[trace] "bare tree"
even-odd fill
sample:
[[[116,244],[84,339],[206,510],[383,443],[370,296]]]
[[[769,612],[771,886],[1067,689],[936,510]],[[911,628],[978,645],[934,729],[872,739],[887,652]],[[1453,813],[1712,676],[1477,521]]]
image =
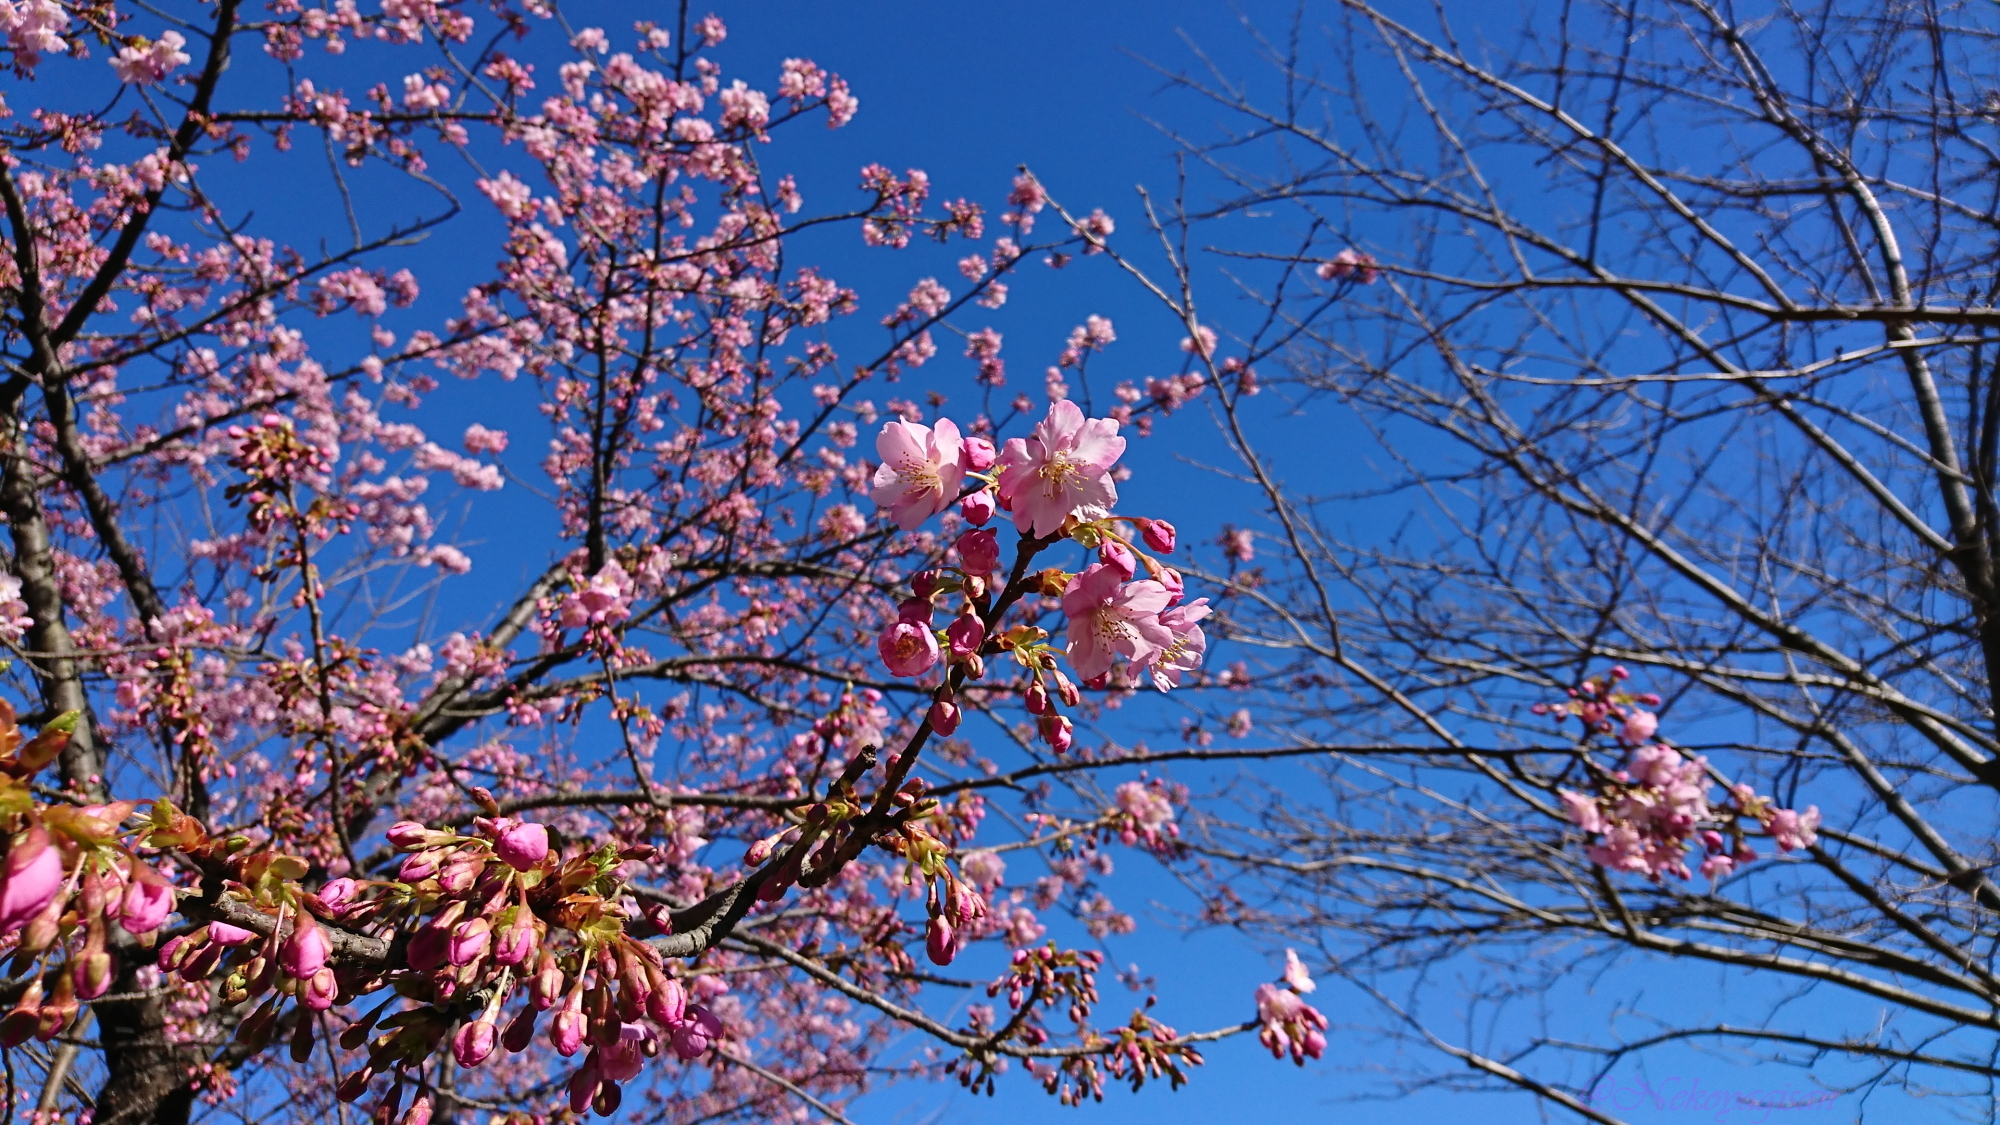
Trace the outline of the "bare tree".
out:
[[[1618,1120],[1602,1080],[1689,1049],[1804,1067],[1825,1097],[1908,1121],[1907,1093],[1985,1121],[1999,1108],[2000,892],[1991,875],[1999,765],[1992,692],[2000,655],[2000,395],[1995,395],[2000,167],[2000,15],[1991,4],[1623,0],[1526,4],[1507,12],[1347,1],[1263,40],[1280,86],[1239,82],[1213,65],[1169,77],[1226,121],[1220,134],[1181,134],[1191,168],[1187,202],[1158,221],[1178,281],[1154,290],[1194,330],[1197,282],[1218,259],[1254,313],[1194,368],[1268,518],[1216,579],[1226,635],[1263,656],[1253,674],[1266,732],[1298,746],[1362,746],[1321,758],[1324,789],[1270,784],[1202,837],[1213,918],[1319,950],[1335,970],[1380,1000],[1387,1027],[1460,1061],[1409,1081],[1524,1089],[1593,1121]],[[1529,709],[1616,663],[1663,697],[1664,735],[1705,761],[1716,788],[1740,781],[1826,816],[1818,842],[1781,858],[1751,831],[1762,858],[1718,879],[1650,879],[1597,866],[1557,793],[1606,785],[1626,751]],[[1351,425],[1375,437],[1373,485],[1352,486],[1359,465],[1281,441],[1276,396],[1322,425]],[[1722,993],[1667,997],[1719,974]]]

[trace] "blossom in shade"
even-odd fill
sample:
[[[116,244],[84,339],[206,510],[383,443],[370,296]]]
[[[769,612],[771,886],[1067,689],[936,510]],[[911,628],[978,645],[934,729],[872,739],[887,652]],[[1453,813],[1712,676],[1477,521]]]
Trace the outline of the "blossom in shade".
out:
[[[1118,422],[1110,419],[1087,419],[1074,403],[1065,398],[1051,404],[1048,414],[1029,438],[1009,439],[1000,456],[999,494],[1002,505],[1013,513],[1017,529],[1043,538],[1055,534],[1072,514],[1084,519],[1099,519],[1108,514],[1118,497],[1109,472],[1125,449],[1125,439],[1117,436]]]
[[[311,1011],[325,1011],[331,1008],[339,992],[338,979],[332,967],[323,967],[308,980],[300,992],[301,1002]]]
[[[876,449],[882,463],[874,474],[871,496],[904,530],[913,530],[932,516],[942,512],[957,500],[965,470],[963,445],[957,426],[948,419],[939,419],[935,427],[898,420],[887,422],[877,438]]]
[[[682,1021],[673,1026],[670,1036],[672,1048],[677,1056],[685,1061],[690,1061],[703,1055],[712,1043],[722,1035],[721,1021],[705,1007],[690,1004]]]
[[[645,1005],[648,1015],[663,1027],[670,1027],[684,1019],[687,1003],[686,991],[679,981],[669,978],[649,994]]]
[[[1198,623],[1212,613],[1206,598],[1172,606],[1159,614],[1159,623],[1171,633],[1172,639],[1147,661],[1139,662],[1138,669],[1150,671],[1157,690],[1166,691],[1179,685],[1183,675],[1199,667],[1205,655],[1206,637]]]
[[[899,620],[883,630],[878,641],[878,651],[885,665],[893,675],[908,677],[919,676],[936,664],[940,656],[940,648],[935,635],[927,625]]]
[[[1124,582],[1118,568],[1096,563],[1071,579],[1062,596],[1063,611],[1068,618],[1068,658],[1077,675],[1086,681],[1108,672],[1119,655],[1140,664],[1148,664],[1176,639],[1172,631],[1160,622],[1159,612],[1167,607],[1170,595],[1165,587],[1153,581]]]

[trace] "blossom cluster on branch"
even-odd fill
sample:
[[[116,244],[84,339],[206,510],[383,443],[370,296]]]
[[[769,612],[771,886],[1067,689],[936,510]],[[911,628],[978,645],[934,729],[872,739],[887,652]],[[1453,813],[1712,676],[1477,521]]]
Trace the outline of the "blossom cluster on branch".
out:
[[[1612,734],[1629,749],[1624,765],[1608,770],[1586,760],[1594,784],[1591,792],[1558,789],[1564,813],[1572,824],[1595,839],[1586,852],[1592,862],[1611,870],[1643,874],[1656,881],[1667,875],[1689,880],[1688,849],[1697,842],[1703,855],[1699,870],[1705,878],[1720,879],[1759,857],[1747,841],[1746,820],[1769,837],[1782,853],[1814,846],[1821,813],[1815,805],[1801,812],[1780,808],[1745,783],[1730,785],[1722,805],[1710,802],[1717,782],[1704,756],[1689,757],[1657,738],[1659,715],[1638,705],[1658,707],[1658,695],[1629,693],[1619,686],[1630,674],[1622,665],[1580,682],[1560,704],[1535,704],[1534,712],[1579,720],[1586,736]]]
[[[1098,950],[1067,947],[1044,920],[1065,912],[1094,941],[1134,927],[1105,886],[1115,847],[1177,862],[1183,789],[1077,744],[1132,688],[1203,686],[1205,599],[1186,599],[1169,520],[1116,514],[1125,428],[1144,434],[1152,419],[1137,399],[1090,419],[1052,379],[1046,414],[1027,394],[1006,400],[1000,311],[1032,262],[1106,261],[1116,225],[1102,211],[1036,230],[1053,197],[1030,173],[1012,180],[996,221],[919,170],[858,158],[838,184],[774,170],[773,138],[802,121],[845,127],[861,107],[846,81],[808,58],[783,59],[761,85],[717,61],[730,29],[696,10],[620,29],[582,25],[545,0],[125,4],[0,0],[0,47],[12,72],[0,133],[0,514],[8,539],[0,602],[9,687],[41,733],[0,722],[0,947],[16,970],[0,994],[3,1041],[75,1039],[83,1005],[94,1005],[105,1078],[91,1111],[120,1121],[281,1085],[300,1119],[329,1119],[358,1102],[382,1125],[481,1104],[557,1119],[644,1099],[664,1117],[791,1116],[856,1094],[909,1027],[957,1053],[936,1067],[988,1087],[1011,1061],[1067,1102],[1101,1094],[1105,1080],[1182,1082],[1200,1043],[1255,1030],[1260,1021],[1180,1035],[1145,1012],[1096,1028]],[[982,942],[994,953],[996,1006],[953,1026],[923,1010],[934,973]],[[859,335],[864,296],[837,277],[845,254],[935,254]],[[976,743],[1064,766],[1073,801],[998,787]],[[1088,315],[1050,370],[1073,373],[1117,339],[1108,319]],[[281,220],[243,219],[233,201],[283,182],[307,202]],[[1184,379],[1151,395],[1162,415],[1201,389]],[[963,392],[936,341],[965,335]],[[1065,542],[1091,554],[1074,570],[1036,560]],[[48,1104],[85,1104],[52,1078]]]

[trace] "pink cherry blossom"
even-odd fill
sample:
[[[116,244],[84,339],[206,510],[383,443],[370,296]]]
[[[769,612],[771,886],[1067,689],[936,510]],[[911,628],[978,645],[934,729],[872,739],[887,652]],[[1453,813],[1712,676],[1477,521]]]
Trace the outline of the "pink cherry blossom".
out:
[[[1634,709],[1626,715],[1620,735],[1621,739],[1630,745],[1640,745],[1651,739],[1658,728],[1659,722],[1657,714],[1646,710]]]
[[[938,419],[935,428],[907,421],[886,422],[875,444],[882,463],[875,472],[871,499],[888,510],[899,527],[910,531],[956,502],[965,472],[963,446],[957,426],[948,419]]]
[[[1125,583],[1118,569],[1101,563],[1094,564],[1070,580],[1062,596],[1063,611],[1068,618],[1068,658],[1077,675],[1088,680],[1109,671],[1119,655],[1140,664],[1149,664],[1177,639],[1173,631],[1161,623],[1158,613],[1167,607],[1169,595],[1165,587],[1151,580]]]
[[[1363,284],[1374,284],[1380,275],[1373,255],[1350,248],[1344,248],[1329,261],[1322,263],[1316,271],[1321,280],[1337,280],[1351,277]]]
[[[1198,623],[1210,615],[1211,609],[1206,598],[1178,605],[1173,605],[1159,614],[1159,622],[1172,636],[1150,659],[1135,662],[1137,669],[1149,672],[1157,689],[1164,692],[1180,685],[1183,676],[1199,667],[1205,657],[1206,637]]]
[[[1817,842],[1816,831],[1820,823],[1820,813],[1817,806],[1810,806],[1802,813],[1786,809],[1775,809],[1770,813],[1766,826],[1780,850],[1786,852],[1810,848]]]
[[[1283,980],[1295,993],[1308,994],[1316,990],[1316,984],[1294,950],[1289,948],[1286,951],[1286,961],[1282,976]]]
[[[1077,404],[1065,399],[1052,403],[1046,416],[1030,437],[1009,439],[1000,455],[999,497],[1003,506],[1013,512],[1017,529],[1041,537],[1053,536],[1072,514],[1084,519],[1102,519],[1117,501],[1117,491],[1109,472],[1125,449],[1125,439],[1117,436],[1118,422],[1108,419],[1086,419]]]
[[[1255,994],[1258,1019],[1262,1025],[1258,1039],[1280,1060],[1288,1053],[1301,1066],[1306,1058],[1320,1058],[1326,1044],[1324,1032],[1328,1025],[1326,1018],[1294,992],[1266,982],[1258,987]]]
[[[883,631],[878,641],[878,650],[884,664],[892,674],[905,677],[920,676],[936,664],[940,656],[940,648],[935,635],[927,626],[899,620]]]

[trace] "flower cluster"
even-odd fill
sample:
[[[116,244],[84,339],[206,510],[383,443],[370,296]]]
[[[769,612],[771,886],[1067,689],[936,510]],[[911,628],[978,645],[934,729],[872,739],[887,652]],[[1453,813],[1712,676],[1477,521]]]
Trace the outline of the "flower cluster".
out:
[[[961,719],[956,689],[985,675],[987,657],[1009,651],[1031,676],[1021,694],[1044,742],[1060,753],[1071,749],[1075,725],[1059,708],[1079,706],[1082,692],[1060,668],[1047,632],[1030,624],[1001,628],[1004,610],[1031,593],[1058,598],[1068,626],[1063,655],[1077,678],[1092,686],[1102,686],[1122,659],[1133,677],[1147,675],[1165,692],[1201,663],[1208,643],[1199,623],[1210,612],[1204,598],[1185,603],[1183,578],[1143,549],[1172,553],[1178,533],[1168,520],[1111,515],[1118,496],[1111,473],[1126,446],[1112,419],[1087,419],[1076,403],[1056,400],[1030,437],[1009,439],[998,452],[982,437],[964,437],[948,418],[929,426],[902,420],[885,423],[876,445],[883,464],[875,471],[873,499],[906,531],[957,503],[960,517],[973,526],[955,541],[956,567],[916,574],[909,596],[877,640],[882,663],[893,675],[917,678],[943,662],[953,671],[933,697],[931,728],[949,736]],[[1080,572],[1026,570],[1035,555],[1065,537],[1097,554]],[[1014,573],[1003,578],[999,534],[987,525],[998,511],[1010,512],[1020,538]],[[961,605],[942,628],[936,622],[938,598],[961,594]]]
[[[11,945],[15,978],[28,977],[27,988],[0,1021],[0,1045],[15,1046],[32,1036],[48,1042],[70,1025],[81,1002],[104,997],[118,973],[113,929],[149,942],[175,909],[173,884],[136,850],[123,823],[134,808],[131,802],[92,805],[44,804],[35,799],[30,780],[62,752],[80,717],[73,713],[59,717],[31,739],[24,740],[11,706],[0,700],[0,822],[9,843],[0,874],[0,941]]]
[[[264,997],[239,1032],[255,1047],[275,1033],[287,999],[315,1013],[387,986],[413,1005],[383,1018],[394,998],[349,1025],[339,1039],[344,1050],[366,1049],[365,1062],[345,1075],[336,1092],[342,1101],[357,1101],[386,1075],[377,1119],[393,1118],[405,1088],[419,1086],[418,1068],[446,1047],[460,1068],[478,1069],[501,1048],[516,1054],[529,1048],[541,1013],[553,1010],[546,1040],[564,1058],[589,1050],[566,1084],[572,1111],[610,1113],[646,1060],[668,1049],[681,1059],[699,1058],[724,1031],[718,1017],[691,999],[665,958],[637,934],[650,923],[630,910],[620,870],[627,861],[649,859],[651,847],[558,853],[544,825],[496,815],[476,818],[473,834],[462,834],[402,821],[386,833],[404,856],[391,881],[330,880],[314,893],[302,888],[307,866],[297,858],[263,851],[226,857],[229,891],[217,909],[235,921],[214,920],[162,946],[159,967],[194,983],[222,974],[221,999],[232,1004]],[[333,964],[326,925],[384,942],[406,933],[400,963]],[[197,824],[162,801],[156,805],[147,838],[190,854],[221,854]],[[315,1020],[296,1020],[294,1053],[310,1051]]]
[[[1303,999],[1303,995],[1316,990],[1316,984],[1293,950],[1288,949],[1286,967],[1280,982],[1261,983],[1254,993],[1260,1025],[1259,1040],[1276,1058],[1283,1059],[1288,1052],[1296,1064],[1303,1065],[1306,1058],[1320,1058],[1326,1046],[1325,1031],[1329,1025],[1325,1016]]]
[[[1722,878],[1758,856],[1745,841],[1744,820],[1754,821],[1785,853],[1813,846],[1821,814],[1815,805],[1802,812],[1779,808],[1747,784],[1732,785],[1723,805],[1710,802],[1714,786],[1706,757],[1689,757],[1664,742],[1654,741],[1659,716],[1633,704],[1659,705],[1658,695],[1634,695],[1616,688],[1630,673],[1616,666],[1608,674],[1592,677],[1568,692],[1568,700],[1554,705],[1536,704],[1536,712],[1578,718],[1587,736],[1614,733],[1629,749],[1623,766],[1607,771],[1586,760],[1595,783],[1593,792],[1556,791],[1568,821],[1596,839],[1586,850],[1591,861],[1611,870],[1643,874],[1656,881],[1667,875],[1689,880],[1688,847],[1697,840],[1704,854],[1699,873],[1708,878]]]

